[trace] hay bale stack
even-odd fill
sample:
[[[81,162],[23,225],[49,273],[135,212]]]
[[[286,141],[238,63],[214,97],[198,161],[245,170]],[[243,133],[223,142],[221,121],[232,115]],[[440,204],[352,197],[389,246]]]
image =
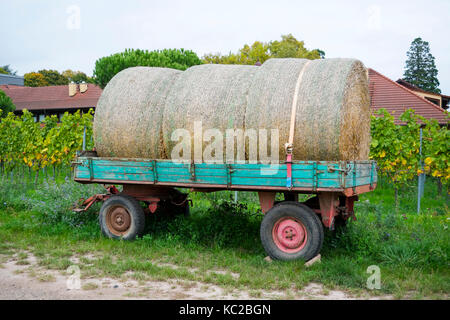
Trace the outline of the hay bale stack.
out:
[[[368,159],[370,136],[369,128],[370,118],[367,74],[362,62],[352,59],[331,59],[319,60],[291,59],[269,59],[261,67],[230,65],[202,65],[192,67],[183,72],[167,69],[142,67],[127,69],[116,75],[106,87],[98,104],[94,122],[94,137],[99,156],[139,157],[168,159],[175,144],[170,138],[174,129],[187,129],[193,135],[195,121],[202,121],[203,131],[211,128],[219,129],[225,137],[226,129],[279,129],[279,159],[285,158],[284,143],[288,142],[292,106],[295,102],[294,160],[361,160]],[[224,161],[226,156],[224,140]]]
[[[370,138],[369,126],[370,120],[368,86],[366,70],[360,61],[352,59],[331,59],[317,60],[295,59],[270,59],[264,63],[256,75],[250,89],[246,114],[246,128],[279,128],[280,138],[280,158],[284,158],[284,143],[288,142],[291,111],[297,86],[297,95],[293,159],[298,160],[357,160],[368,159],[369,144]]]
[[[176,79],[182,72],[177,70],[165,68],[134,67],[123,70],[113,77],[104,90],[97,104],[94,121],[94,139],[97,152],[99,156],[108,157],[149,158],[160,158],[161,154],[162,144],[160,140],[163,112],[168,92]]]

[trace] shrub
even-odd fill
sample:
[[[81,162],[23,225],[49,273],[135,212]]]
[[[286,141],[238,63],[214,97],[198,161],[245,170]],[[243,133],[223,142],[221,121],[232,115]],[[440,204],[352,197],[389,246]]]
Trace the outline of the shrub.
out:
[[[123,52],[114,54],[109,56],[98,59],[95,64],[94,75],[94,81],[103,89],[111,79],[120,71],[130,67],[141,66],[174,68],[172,69],[184,70],[191,66],[202,64],[202,62],[194,52],[182,49],[166,49],[153,51],[128,49]]]

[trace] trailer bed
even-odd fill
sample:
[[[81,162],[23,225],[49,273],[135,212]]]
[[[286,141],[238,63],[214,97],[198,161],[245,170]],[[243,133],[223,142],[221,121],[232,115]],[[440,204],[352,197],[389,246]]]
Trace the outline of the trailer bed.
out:
[[[272,165],[259,163],[227,164],[193,163],[178,163],[168,160],[131,159],[92,157],[77,157],[74,163],[74,178],[76,182],[85,183],[139,184],[195,188],[263,191],[282,191],[287,189],[297,192],[318,192],[323,191],[342,192],[348,196],[370,191],[375,187],[377,182],[376,163],[372,161],[292,161],[292,185],[287,185],[287,167],[286,163],[280,163],[277,168]]]

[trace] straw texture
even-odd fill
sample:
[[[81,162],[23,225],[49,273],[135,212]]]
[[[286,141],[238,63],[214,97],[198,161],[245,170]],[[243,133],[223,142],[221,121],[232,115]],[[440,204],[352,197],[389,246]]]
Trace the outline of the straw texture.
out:
[[[254,66],[230,65],[218,65],[206,64],[189,68],[178,77],[169,94],[165,107],[163,121],[163,141],[168,155],[176,142],[171,141],[171,133],[178,128],[187,129],[191,134],[193,147],[194,139],[194,121],[201,121],[203,130],[218,129],[225,137],[226,129],[245,129],[245,114],[248,91],[258,67]],[[225,158],[226,144],[223,142],[223,154]],[[194,148],[192,147],[192,159],[194,159]]]
[[[134,67],[123,70],[113,77],[104,90],[98,102],[94,119],[94,137],[95,145],[98,155],[106,157],[147,158],[161,158],[162,144],[160,140],[163,111],[168,92],[176,79],[182,72],[177,70],[164,68]]]
[[[366,69],[360,61],[353,59],[327,59],[317,60],[295,59],[269,59],[261,67],[230,65],[202,65],[192,67],[183,72],[167,69],[142,67],[127,69],[116,75],[106,87],[99,101],[94,122],[94,135],[97,151],[100,156],[110,156],[156,158],[168,159],[176,142],[171,141],[171,134],[176,129],[187,129],[194,139],[194,121],[201,121],[203,130],[218,129],[225,136],[226,129],[279,129],[279,159],[285,159],[284,144],[288,142],[292,106],[295,110],[294,160],[368,160],[370,137],[370,118],[368,84]],[[226,155],[224,142],[224,161]]]

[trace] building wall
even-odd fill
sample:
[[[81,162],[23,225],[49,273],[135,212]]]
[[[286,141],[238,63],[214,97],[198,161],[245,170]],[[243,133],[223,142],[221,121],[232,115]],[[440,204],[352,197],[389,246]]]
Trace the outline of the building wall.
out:
[[[440,95],[435,95],[427,93],[420,92],[416,91],[413,92],[420,96],[428,100],[427,98],[428,98],[435,100],[440,102],[437,105],[442,108],[442,100]],[[432,101],[431,101],[431,102],[435,103]]]

